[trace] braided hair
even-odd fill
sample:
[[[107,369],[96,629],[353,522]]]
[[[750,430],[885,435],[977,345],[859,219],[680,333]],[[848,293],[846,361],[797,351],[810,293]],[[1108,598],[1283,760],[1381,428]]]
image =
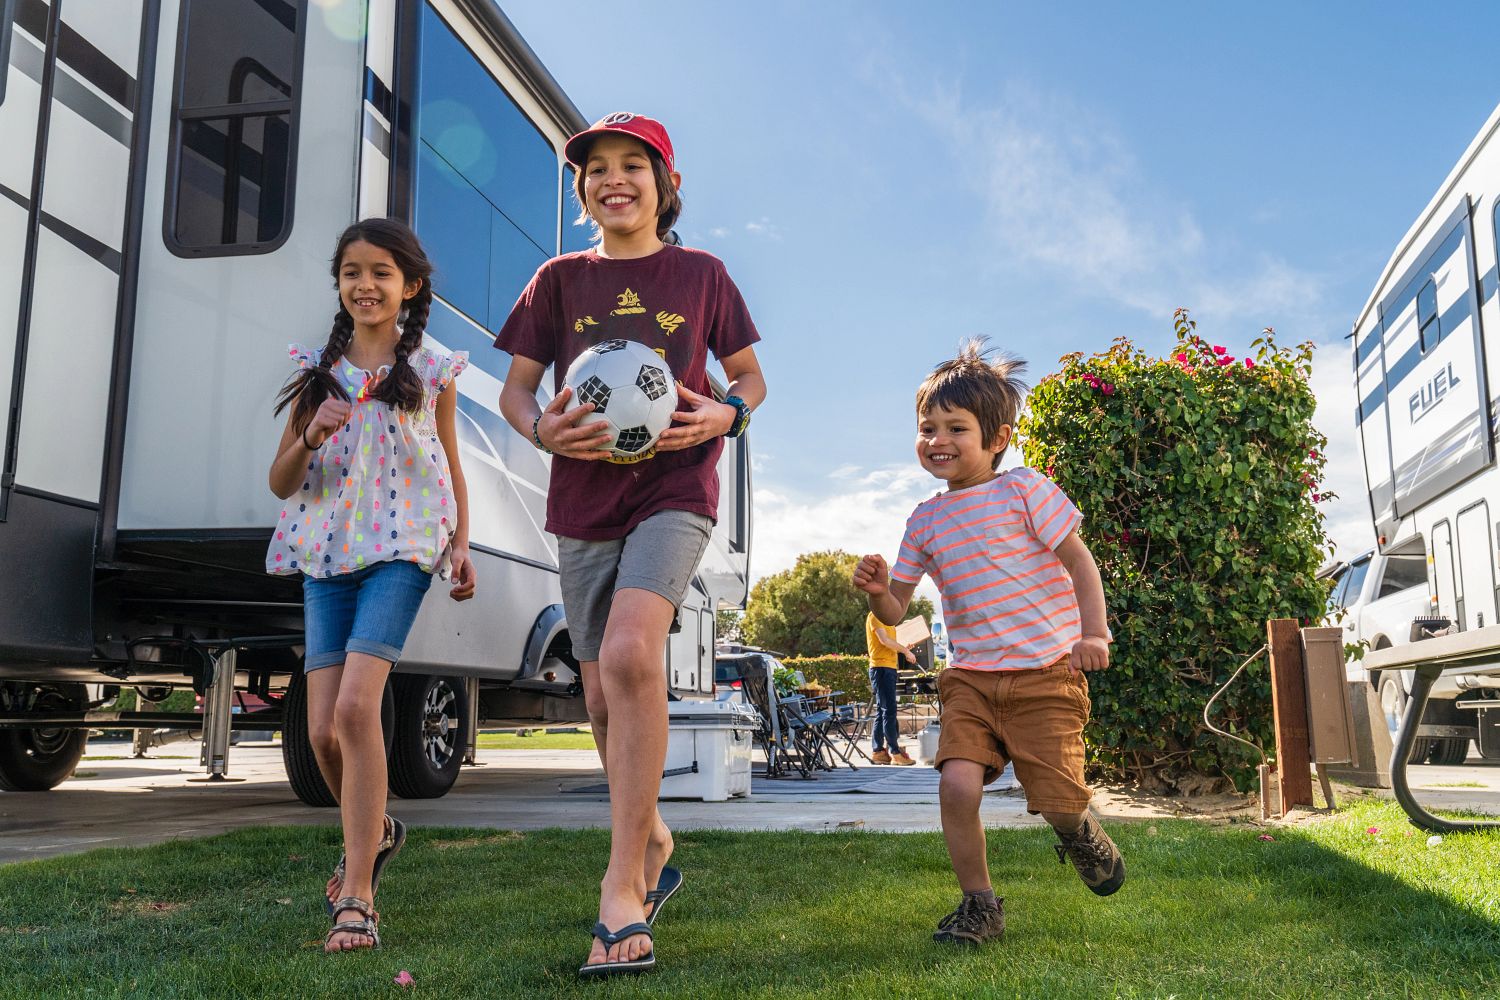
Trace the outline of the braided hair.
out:
[[[345,250],[356,241],[365,241],[390,253],[406,284],[420,279],[420,289],[405,304],[400,337],[395,349],[396,364],[367,396],[412,413],[421,407],[424,396],[422,380],[409,359],[421,346],[432,303],[431,279],[433,268],[414,232],[396,219],[368,218],[349,226],[340,237],[330,267],[336,284]],[[340,297],[331,331],[317,364],[300,368],[280,391],[274,413],[278,415],[290,405],[292,425],[300,431],[307,427],[323,401],[333,396],[347,401],[350,397],[333,369],[349,348],[354,332],[354,321]]]

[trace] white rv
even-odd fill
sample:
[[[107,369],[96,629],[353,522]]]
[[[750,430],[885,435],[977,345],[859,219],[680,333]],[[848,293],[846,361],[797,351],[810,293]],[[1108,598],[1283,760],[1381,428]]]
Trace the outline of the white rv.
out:
[[[1500,646],[1492,656],[1483,652],[1500,617],[1500,577],[1497,573],[1497,546],[1500,542],[1500,467],[1496,463],[1496,394],[1500,389],[1500,260],[1500,109],[1495,110],[1396,249],[1353,327],[1352,340],[1359,401],[1356,417],[1375,532],[1381,553],[1426,552],[1429,631],[1449,630],[1470,638],[1444,640],[1445,659],[1458,647],[1472,647],[1458,668],[1448,667],[1435,680],[1412,745],[1429,747],[1444,762],[1462,762],[1472,737],[1486,758],[1500,755]],[[1406,716],[1414,670],[1387,668],[1371,675],[1392,725]],[[1400,660],[1408,667],[1431,646],[1373,656],[1371,669]],[[1393,638],[1397,644],[1424,637],[1416,628]]]
[[[291,784],[304,801],[332,803],[314,765],[302,718],[300,581],[266,576],[262,560],[278,505],[265,482],[279,434],[271,403],[290,371],[287,342],[323,343],[337,305],[327,259],[341,229],[360,216],[393,215],[411,221],[438,268],[428,337],[439,350],[469,350],[472,366],[459,380],[459,438],[470,491],[472,546],[481,584],[477,600],[456,605],[434,588],[418,619],[391,690],[392,788],[404,796],[439,796],[450,787],[477,725],[585,718],[558,589],[555,542],[542,529],[549,461],[503,422],[496,407],[509,362],[490,337],[537,266],[553,254],[586,246],[561,145],[585,120],[491,0],[0,0],[0,358],[0,441],[0,789],[48,789],[73,771],[88,727],[202,726],[208,770],[224,774],[230,729],[281,729]],[[713,697],[714,610],[745,601],[750,524],[748,452],[729,440],[720,467],[720,520],[664,666],[677,693]],[[190,684],[204,695],[204,715],[109,711],[115,690],[134,687],[147,702]],[[230,713],[236,690],[256,694],[269,709]]]

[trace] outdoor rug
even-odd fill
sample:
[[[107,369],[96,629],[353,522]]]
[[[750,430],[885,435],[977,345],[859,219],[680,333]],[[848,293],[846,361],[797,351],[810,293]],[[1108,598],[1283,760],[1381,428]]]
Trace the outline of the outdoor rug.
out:
[[[818,795],[854,792],[930,797],[935,801],[939,790],[939,772],[930,766],[918,765],[909,767],[862,766],[855,770],[843,768],[830,772],[815,772],[811,777],[803,778],[799,775],[772,779],[760,773],[752,774],[752,796],[795,795]],[[986,792],[1010,791],[1019,787],[1009,764],[997,779],[985,787]],[[607,794],[609,786],[602,782],[564,790],[571,793]]]
[[[939,789],[940,772],[930,766],[918,765],[907,767],[877,766],[861,766],[857,771],[843,768],[830,772],[815,772],[811,777],[803,778],[795,773],[791,776],[771,779],[759,773],[752,774],[752,795],[799,795],[850,792],[936,797]],[[1007,767],[994,782],[985,787],[985,792],[1008,791],[1019,787],[1011,767]]]

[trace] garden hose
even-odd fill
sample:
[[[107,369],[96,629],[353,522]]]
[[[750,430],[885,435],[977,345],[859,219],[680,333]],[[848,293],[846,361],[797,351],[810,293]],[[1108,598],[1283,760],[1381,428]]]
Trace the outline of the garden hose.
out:
[[[1212,705],[1235,681],[1248,665],[1266,652],[1267,647],[1263,645],[1244,660],[1223,686],[1219,688],[1207,702],[1203,711],[1203,720],[1206,727],[1215,734],[1241,743],[1251,748],[1260,756],[1262,768],[1269,766],[1264,751],[1254,743],[1217,728],[1209,720],[1209,713]]]

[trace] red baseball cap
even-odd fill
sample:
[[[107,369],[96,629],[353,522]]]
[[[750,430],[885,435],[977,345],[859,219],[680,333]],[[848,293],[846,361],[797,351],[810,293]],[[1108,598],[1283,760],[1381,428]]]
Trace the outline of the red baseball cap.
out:
[[[661,155],[669,171],[675,171],[675,161],[672,143],[664,126],[657,120],[627,112],[617,112],[604,117],[588,129],[575,135],[568,140],[564,149],[566,160],[579,169],[583,168],[589,146],[595,137],[613,132],[621,132],[636,138]]]

